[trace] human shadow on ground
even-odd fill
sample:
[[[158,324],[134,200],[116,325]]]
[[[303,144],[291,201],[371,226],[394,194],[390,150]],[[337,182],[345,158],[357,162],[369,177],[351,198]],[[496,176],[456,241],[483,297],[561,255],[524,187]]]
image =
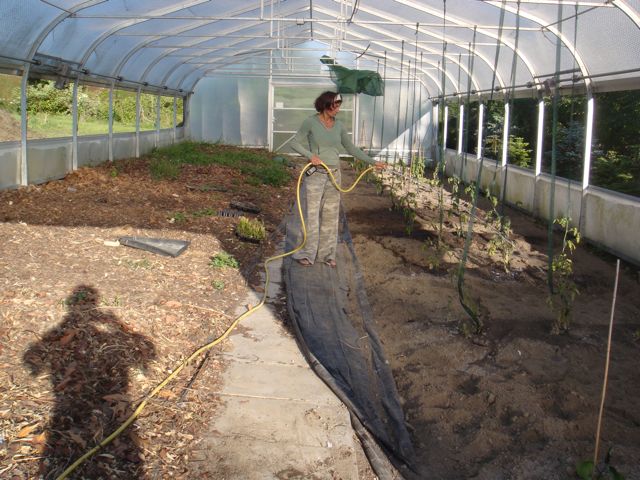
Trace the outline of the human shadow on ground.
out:
[[[48,371],[55,400],[46,433],[46,441],[40,467],[40,473],[44,479],[56,478],[74,461],[101,441],[127,419],[132,410],[128,391],[130,370],[144,369],[155,355],[155,345],[146,337],[133,331],[116,316],[99,305],[99,293],[93,286],[79,285],[65,301],[68,311],[61,323],[45,333],[41,340],[29,346],[22,358],[34,376]],[[132,429],[128,429],[102,451],[79,467],[70,477],[103,479],[122,478],[143,478],[140,452]]]

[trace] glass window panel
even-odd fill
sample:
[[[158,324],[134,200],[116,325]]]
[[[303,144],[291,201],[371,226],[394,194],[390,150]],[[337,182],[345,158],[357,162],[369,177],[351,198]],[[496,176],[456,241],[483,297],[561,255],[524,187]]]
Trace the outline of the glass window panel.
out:
[[[578,181],[582,179],[584,152],[586,95],[560,96],[557,107],[558,111],[557,120],[554,125],[553,118],[553,108],[552,97],[545,98],[545,117],[544,148],[542,162],[542,171],[550,174],[552,169],[553,131],[555,126],[556,133],[556,175],[568,179]]]
[[[448,104],[447,121],[447,139],[446,148],[448,149],[457,150],[459,123],[459,112],[460,110],[458,102],[452,102]],[[442,138],[444,134],[444,128],[442,128],[442,124],[444,117],[444,108],[440,109],[440,116],[441,114],[440,122],[441,126],[439,129],[439,133],[440,137],[439,144],[442,145]]]
[[[533,98],[523,98],[521,99],[516,99],[511,103],[510,110],[510,135],[508,157],[508,163],[514,165],[530,169],[534,169],[534,163],[536,143],[538,115],[538,101]]]
[[[294,133],[282,133],[274,132],[273,137],[273,144],[274,152],[290,154],[297,154],[290,148],[290,141],[292,140]]]
[[[627,194],[640,197],[640,90],[602,93],[594,95],[595,107],[595,114],[590,177],[590,184]]]
[[[465,105],[465,115],[463,129],[463,136],[465,143],[463,146],[463,152],[477,154],[478,129],[479,107],[479,102],[475,101]],[[457,138],[456,143],[457,145]]]
[[[504,102],[501,100],[490,100],[485,103],[483,134],[483,155],[487,158],[500,161],[502,157],[502,149],[504,130]]]

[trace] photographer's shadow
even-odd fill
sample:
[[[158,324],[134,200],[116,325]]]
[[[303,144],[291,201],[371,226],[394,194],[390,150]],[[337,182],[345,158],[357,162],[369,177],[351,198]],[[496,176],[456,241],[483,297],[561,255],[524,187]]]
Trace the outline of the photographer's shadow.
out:
[[[130,369],[145,369],[155,354],[154,344],[143,335],[133,332],[112,313],[98,305],[99,295],[97,290],[91,286],[79,285],[67,299],[68,312],[60,324],[46,333],[40,341],[31,345],[24,355],[24,361],[34,375],[49,371],[55,402],[46,434],[46,447],[42,458],[40,473],[45,479],[56,478],[75,460],[102,440],[126,420],[133,410],[128,394]],[[129,428],[107,447],[81,465],[71,478],[143,478],[138,446]]]

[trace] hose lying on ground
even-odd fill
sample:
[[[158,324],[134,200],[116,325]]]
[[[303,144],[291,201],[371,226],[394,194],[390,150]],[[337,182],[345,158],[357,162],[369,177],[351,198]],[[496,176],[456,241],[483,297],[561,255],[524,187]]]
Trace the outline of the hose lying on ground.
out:
[[[289,256],[303,248],[306,243],[307,235],[305,222],[300,200],[300,189],[305,172],[314,165],[308,162],[299,174],[296,190],[296,200],[298,212],[301,223],[303,238],[301,244],[289,251],[267,258],[264,263],[265,277],[265,284],[262,297],[259,303],[236,318],[219,337],[194,351],[188,358],[184,360],[142,400],[133,413],[113,432],[94,447],[81,456],[60,475],[56,480],[64,480],[77,468],[88,459],[119,436],[127,427],[131,425],[142,412],[150,400],[154,397],[190,363],[197,357],[222,341],[235,329],[239,322],[263,306],[267,298],[268,286],[270,281],[269,277],[268,264],[273,261]],[[342,193],[349,193],[369,171],[375,167],[369,167],[363,171],[349,188],[343,189],[338,185],[332,171],[323,162],[319,165],[326,169],[334,186]]]

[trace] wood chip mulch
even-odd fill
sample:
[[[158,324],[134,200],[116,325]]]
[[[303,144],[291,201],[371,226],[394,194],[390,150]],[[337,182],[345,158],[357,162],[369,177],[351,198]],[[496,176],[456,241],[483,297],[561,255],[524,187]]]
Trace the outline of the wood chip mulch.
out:
[[[150,179],[146,158],[80,169],[61,180],[0,193],[0,477],[9,479],[56,478],[65,468],[121,425],[150,390],[196,349],[221,334],[231,322],[251,287],[258,288],[260,261],[273,250],[277,229],[293,199],[295,171],[290,184],[282,188],[246,185],[239,171],[215,166],[185,166],[177,181],[158,181]],[[80,467],[69,478],[189,478],[190,454],[203,436],[220,400],[215,393],[225,363],[223,342],[198,370],[200,359],[189,366],[152,400],[132,426]],[[238,219],[215,214],[234,203],[259,207],[260,213],[244,212],[264,221],[271,240],[258,244],[240,242],[233,232]],[[116,244],[122,235],[184,240],[190,242],[185,252],[174,258]],[[240,264],[239,268],[212,267],[211,257],[223,251],[232,254]]]

